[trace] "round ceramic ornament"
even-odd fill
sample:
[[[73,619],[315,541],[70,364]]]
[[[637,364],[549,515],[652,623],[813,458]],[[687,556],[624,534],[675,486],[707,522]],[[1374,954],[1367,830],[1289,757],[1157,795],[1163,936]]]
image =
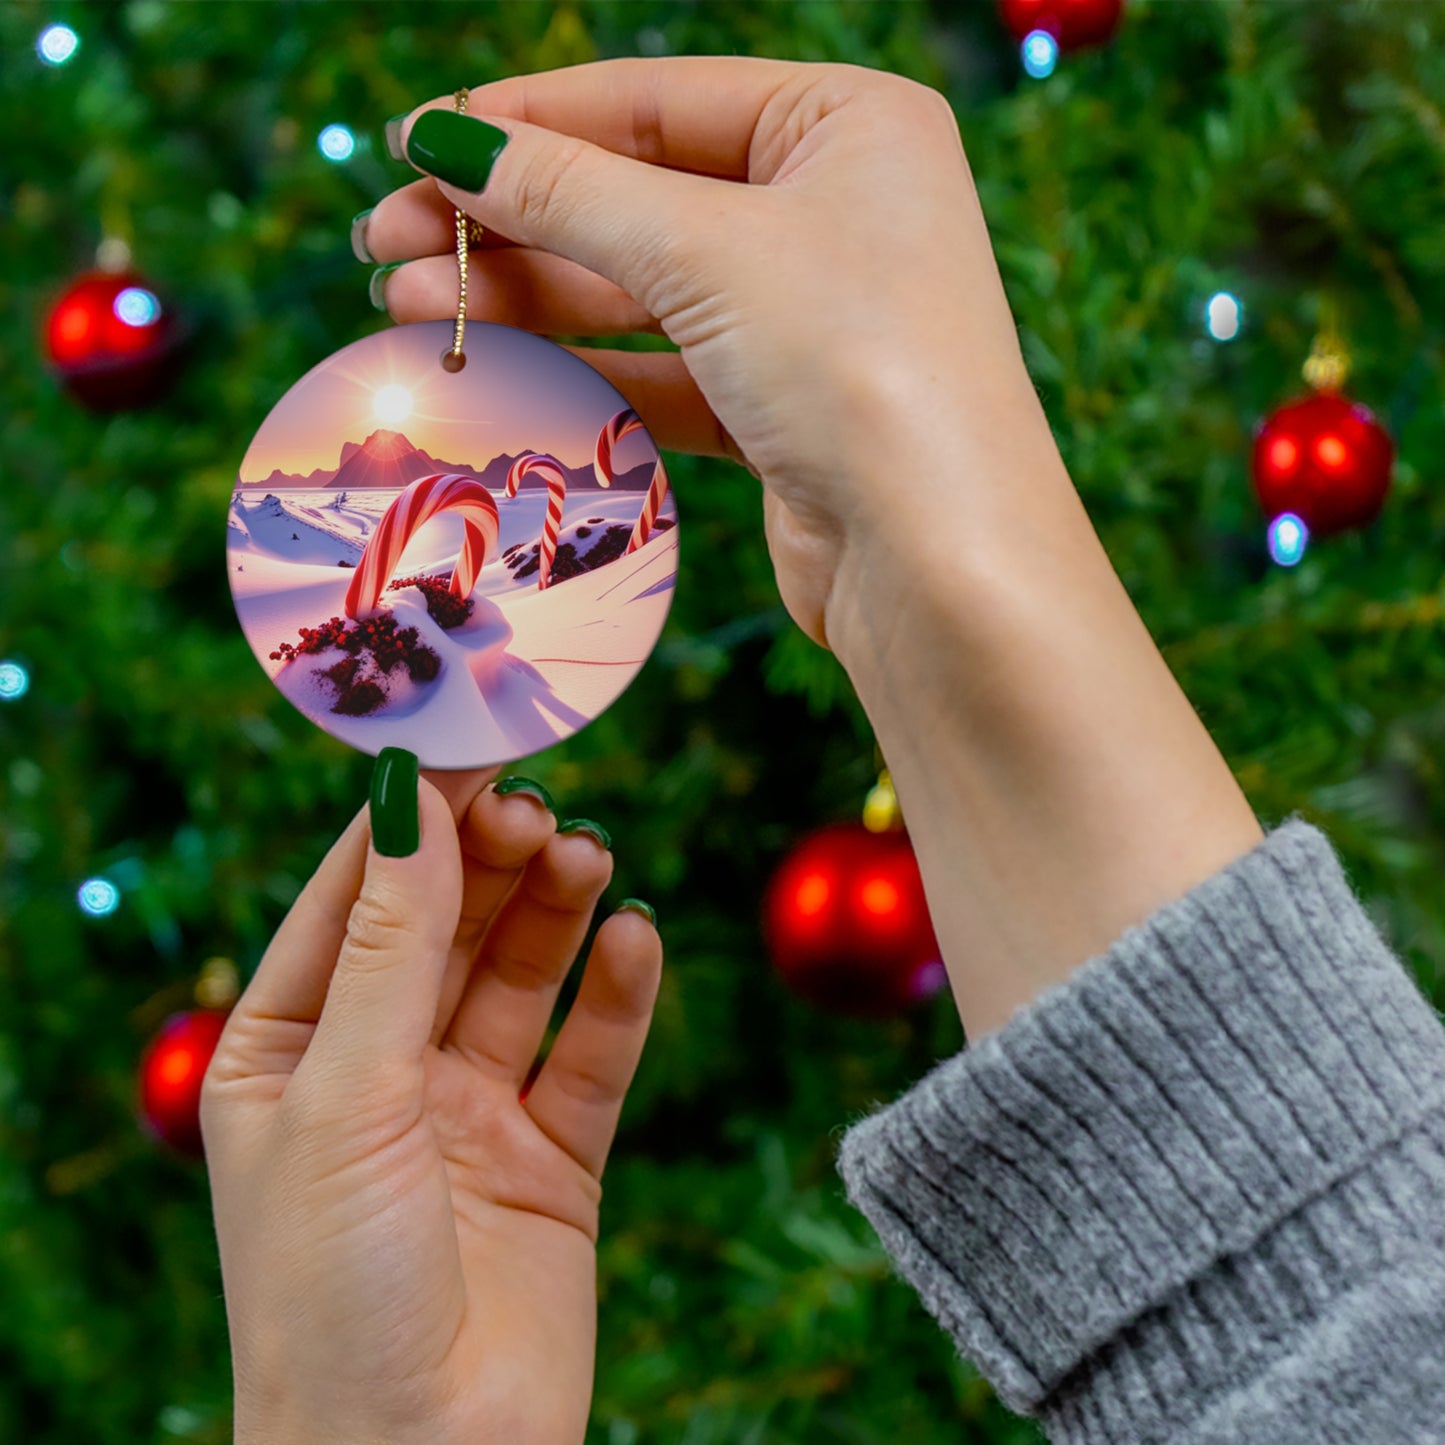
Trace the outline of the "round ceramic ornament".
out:
[[[677,516],[658,450],[623,396],[584,360],[542,336],[489,322],[467,325],[465,352],[447,350],[460,328],[440,321],[400,325],[359,340],[320,363],[285,394],[264,421],[242,461],[228,516],[228,575],[241,627],[262,666],[290,703],[337,738],[373,756],[386,746],[406,747],[428,768],[477,768],[516,760],[571,735],[606,709],[627,688],[657,641],[670,606],[678,558]]]

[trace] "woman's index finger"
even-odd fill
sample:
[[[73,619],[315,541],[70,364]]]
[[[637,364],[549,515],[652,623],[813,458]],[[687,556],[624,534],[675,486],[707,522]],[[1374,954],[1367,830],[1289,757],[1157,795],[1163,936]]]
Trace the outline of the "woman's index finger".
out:
[[[750,149],[767,105],[776,95],[815,68],[789,61],[745,56],[620,57],[496,80],[470,90],[468,112],[517,119],[584,140],[618,154],[666,167],[724,179],[748,180]],[[453,98],[444,96],[420,108],[453,107]]]

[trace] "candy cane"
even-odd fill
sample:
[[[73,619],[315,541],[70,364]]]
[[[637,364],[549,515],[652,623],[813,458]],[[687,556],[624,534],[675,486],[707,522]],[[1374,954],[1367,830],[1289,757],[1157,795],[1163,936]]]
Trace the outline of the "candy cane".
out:
[[[594,470],[599,487],[609,488],[614,478],[612,453],[619,440],[631,432],[642,428],[642,424],[635,410],[628,408],[619,412],[606,423],[599,433],[594,454]]]
[[[644,506],[638,518],[626,548],[624,555],[634,552],[646,542],[653,527],[668,489],[668,479],[660,458],[656,463]]]
[[[499,527],[497,506],[488,488],[474,477],[456,474],[436,474],[416,479],[393,501],[369,539],[354,573],[345,600],[345,615],[355,618],[374,613],[408,542],[425,522],[444,511],[459,511],[464,523],[464,541],[450,581],[450,592],[465,599],[471,592],[489,553],[496,549]]]
[[[539,590],[548,586],[555,553],[566,494],[566,474],[560,462],[550,455],[541,453],[523,453],[512,465],[507,476],[506,491],[507,497],[514,497],[523,479],[530,473],[535,472],[544,477],[548,487],[548,503],[540,541],[538,582]]]

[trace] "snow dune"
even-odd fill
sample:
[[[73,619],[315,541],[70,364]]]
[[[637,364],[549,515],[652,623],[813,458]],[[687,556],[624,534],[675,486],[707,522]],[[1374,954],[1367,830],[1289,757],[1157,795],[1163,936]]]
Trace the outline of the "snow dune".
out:
[[[666,499],[661,516],[675,523],[636,552],[538,590],[535,572],[519,580],[513,572],[531,557],[547,502],[545,491],[499,497],[500,554],[487,562],[473,592],[474,614],[460,627],[447,632],[432,619],[417,588],[387,592],[385,601],[400,626],[412,626],[443,661],[435,681],[413,684],[402,667],[387,676],[387,701],[371,715],[350,718],[330,711],[337,692],[317,675],[344,656],[338,649],[279,663],[268,656],[283,642],[297,642],[299,630],[341,615],[352,568],[396,492],[352,492],[338,508],[335,494],[309,489],[233,498],[228,527],[228,573],[242,628],[268,675],[299,710],[340,739],[372,755],[387,745],[408,746],[427,768],[466,768],[517,760],[571,734],[615,701],[645,661],[660,634],[669,607],[677,564],[678,534],[672,496]],[[612,526],[632,526],[642,502],[639,493],[592,491],[568,497],[558,549],[571,541],[581,562]],[[460,518],[443,514],[422,527],[406,547],[393,575],[450,574],[463,538]]]

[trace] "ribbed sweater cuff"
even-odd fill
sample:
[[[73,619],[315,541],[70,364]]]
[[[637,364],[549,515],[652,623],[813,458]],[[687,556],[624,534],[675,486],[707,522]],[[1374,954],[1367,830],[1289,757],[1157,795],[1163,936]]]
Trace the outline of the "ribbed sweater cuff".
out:
[[[1208,1393],[1210,1361],[1264,1356],[1278,1314],[1323,1307],[1361,1259],[1376,1257],[1398,1219],[1370,1175],[1379,1156],[1412,1155],[1416,1193],[1441,1162],[1440,1142],[1420,1126],[1445,1103],[1445,1030],[1360,907],[1326,836],[1294,818],[1241,858],[1147,920],[989,1036],[940,1065],[900,1099],[850,1128],[838,1161],[850,1198],[875,1227],[900,1272],[1012,1408],[1078,1419],[1104,1410],[1112,1425],[1061,1429],[1068,1438],[1150,1439],[1180,1393]],[[1342,1250],[1341,1279],[1330,1279],[1333,1246]]]

